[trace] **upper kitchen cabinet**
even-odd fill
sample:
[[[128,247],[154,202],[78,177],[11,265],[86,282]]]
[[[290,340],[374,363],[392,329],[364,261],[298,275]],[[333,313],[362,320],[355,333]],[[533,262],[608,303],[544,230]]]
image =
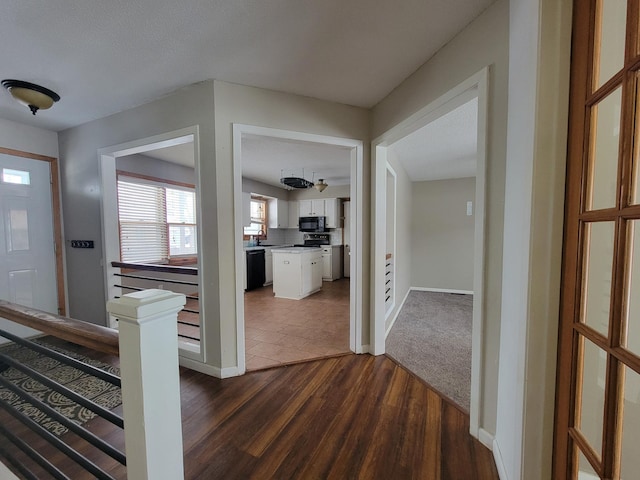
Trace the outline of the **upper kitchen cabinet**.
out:
[[[299,216],[306,217],[310,217],[325,216],[325,199],[314,199],[312,200],[299,200]]]
[[[297,204],[298,212],[296,216],[299,217],[307,217],[326,216],[326,228],[341,228],[340,207],[340,199],[334,198],[329,198],[327,199],[300,200],[297,202],[291,201],[290,204]],[[293,225],[290,220],[290,225]]]
[[[336,198],[330,198],[324,200],[324,206],[326,221],[326,228],[341,228],[340,207],[340,200]]]
[[[289,201],[278,199],[272,199],[268,201],[268,228],[289,228]]]
[[[289,219],[288,228],[292,228],[299,229],[299,216],[300,218],[299,201],[289,201]]]

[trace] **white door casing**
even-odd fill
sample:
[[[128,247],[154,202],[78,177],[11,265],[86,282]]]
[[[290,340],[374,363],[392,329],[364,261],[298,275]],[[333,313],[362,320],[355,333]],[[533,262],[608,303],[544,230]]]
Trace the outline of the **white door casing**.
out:
[[[351,180],[350,195],[355,209],[349,223],[355,253],[350,256],[349,266],[354,275],[350,283],[350,349],[356,353],[364,353],[368,351],[369,345],[363,345],[362,336],[362,327],[363,293],[359,282],[362,282],[364,260],[362,255],[363,221],[362,206],[364,201],[363,194],[363,163],[364,149],[362,141],[353,139],[241,124],[233,124],[233,142],[235,245],[236,273],[236,302],[237,366],[239,374],[244,374],[246,369],[245,355],[244,294],[242,287],[242,269],[244,253],[242,239],[242,136],[248,134],[341,146],[350,148],[350,174]],[[303,202],[298,202],[300,208],[299,215],[306,216],[312,209],[307,208],[307,213],[303,212]]]
[[[383,354],[385,350],[385,329],[386,311],[384,301],[385,264],[386,252],[386,235],[387,147],[474,97],[478,96],[477,168],[476,177],[474,251],[473,304],[472,337],[470,424],[470,434],[492,449],[492,439],[480,424],[482,377],[484,306],[484,259],[485,197],[489,69],[486,67],[381,135],[372,142],[372,162],[373,166],[372,185],[374,204],[374,210],[372,214],[374,239],[372,247],[372,287],[371,350],[375,355]]]

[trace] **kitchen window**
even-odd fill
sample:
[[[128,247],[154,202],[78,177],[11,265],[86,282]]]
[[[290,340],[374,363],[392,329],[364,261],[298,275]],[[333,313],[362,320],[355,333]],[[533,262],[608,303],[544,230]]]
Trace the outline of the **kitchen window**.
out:
[[[260,235],[260,239],[266,239],[267,229],[267,203],[265,199],[258,197],[253,197],[252,195],[250,203],[250,225],[245,227],[244,228],[244,239],[247,240],[252,236]]]
[[[140,178],[132,175],[119,173],[117,182],[121,261],[133,263],[174,263],[177,256],[178,261],[196,260],[197,250],[196,198],[194,188],[182,185],[175,185],[159,179]]]

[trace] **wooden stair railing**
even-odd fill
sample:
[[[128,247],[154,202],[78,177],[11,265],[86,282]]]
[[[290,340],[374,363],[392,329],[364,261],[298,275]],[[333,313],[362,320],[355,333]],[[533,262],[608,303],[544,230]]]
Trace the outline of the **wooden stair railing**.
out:
[[[119,355],[119,335],[117,330],[66,317],[56,315],[39,310],[12,303],[4,300],[0,300],[0,317],[70,342],[109,354]]]

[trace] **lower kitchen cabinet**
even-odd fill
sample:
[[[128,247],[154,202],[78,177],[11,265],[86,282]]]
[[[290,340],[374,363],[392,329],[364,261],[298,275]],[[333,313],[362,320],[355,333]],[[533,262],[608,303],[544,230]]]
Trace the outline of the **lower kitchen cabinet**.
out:
[[[323,267],[322,280],[327,281],[333,281],[341,278],[342,274],[342,265],[343,257],[341,245],[333,245],[331,246],[326,246],[322,247],[322,265]]]
[[[265,285],[271,284],[273,280],[273,265],[272,252],[270,248],[265,248]]]
[[[273,250],[273,291],[276,298],[301,299],[314,293],[322,288],[322,249],[317,249],[294,248],[278,249]]]

